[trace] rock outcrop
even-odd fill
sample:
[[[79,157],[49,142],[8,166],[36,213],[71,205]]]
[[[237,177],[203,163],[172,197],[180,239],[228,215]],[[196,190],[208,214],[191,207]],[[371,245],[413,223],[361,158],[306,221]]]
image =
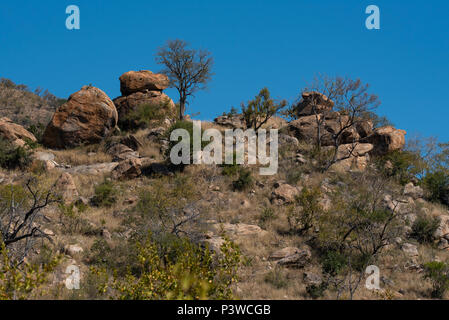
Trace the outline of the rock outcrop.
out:
[[[379,155],[383,155],[393,151],[400,150],[404,147],[406,131],[387,126],[375,129],[371,121],[358,118],[353,119],[350,117],[339,112],[333,111],[334,102],[324,95],[317,92],[305,92],[300,102],[296,107],[296,111],[297,119],[289,123],[288,130],[291,135],[301,140],[311,143],[317,143],[319,137],[320,142],[323,147],[335,145],[335,139],[338,138],[338,145],[363,144],[369,144],[373,146],[369,153]],[[354,161],[345,160],[345,167],[350,167]],[[363,167],[366,159],[362,159],[361,163],[355,165]],[[358,158],[363,157],[359,155]]]
[[[155,91],[161,91],[169,87],[169,80],[167,76],[162,74],[154,74],[153,72],[146,70],[140,71],[130,71],[123,74],[120,78],[120,89],[123,96],[126,96],[136,92]]]
[[[160,116],[165,116],[172,119],[176,113],[176,108],[174,102],[165,94],[161,92],[169,86],[169,82],[168,77],[162,74],[155,74],[150,71],[143,70],[145,71],[130,71],[124,74],[120,77],[121,91],[122,95],[113,100],[117,110],[119,119],[119,126],[124,127],[135,127],[140,125],[128,117],[128,116],[140,106],[145,105],[150,105],[160,109]]]
[[[394,151],[400,150],[404,147],[405,143],[405,139],[406,131],[395,128],[391,126],[387,126],[376,129],[373,134],[366,138],[367,141],[375,146],[373,152],[380,155],[388,153]]]
[[[27,140],[29,140],[33,142],[37,141],[34,135],[28,131],[22,126],[12,122],[9,118],[4,117],[0,119],[0,137],[10,142],[16,146],[24,146]]]
[[[140,159],[134,158],[130,158],[119,162],[119,163],[112,171],[112,178],[117,180],[132,179],[136,178],[141,175],[141,171],[142,163]]]
[[[46,147],[59,149],[97,143],[111,134],[117,125],[118,117],[117,111],[111,99],[100,89],[90,86],[84,86],[81,90],[71,95],[67,102],[57,109],[45,131],[43,137],[43,142]]]
[[[332,110],[333,106],[334,106],[334,102],[325,95],[318,92],[313,91],[311,92],[304,92],[302,95],[302,99],[296,107],[298,111],[298,116],[308,116],[313,115],[316,113],[321,114],[319,113],[324,113]]]

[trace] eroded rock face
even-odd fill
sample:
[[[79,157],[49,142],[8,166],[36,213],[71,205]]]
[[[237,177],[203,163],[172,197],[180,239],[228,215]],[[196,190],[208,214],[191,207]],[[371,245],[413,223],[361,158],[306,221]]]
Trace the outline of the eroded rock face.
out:
[[[424,190],[419,186],[415,186],[411,181],[410,183],[406,184],[404,188],[403,194],[406,196],[409,196],[416,200],[416,199],[423,198],[424,194]]]
[[[440,221],[439,226],[434,235],[436,239],[442,238],[449,239],[449,215],[442,215],[440,216],[439,217]]]
[[[45,146],[59,149],[97,143],[106,137],[110,135],[117,125],[118,116],[116,108],[110,98],[101,90],[97,88],[89,86],[84,86],[81,90],[71,95],[69,99],[65,104],[58,108],[44,133],[43,142]]]
[[[112,174],[112,178],[118,180],[128,179],[132,179],[136,178],[141,175],[141,171],[142,163],[140,159],[132,158],[130,158],[119,162],[118,166],[113,169]]]
[[[167,76],[162,74],[156,74],[150,71],[146,70],[140,71],[130,71],[123,74],[120,78],[121,92],[123,96],[129,95],[136,92],[149,91],[161,91],[169,87],[169,80]]]
[[[305,92],[302,94],[302,98],[301,102],[297,105],[298,111],[300,116],[308,116],[313,115],[316,113],[324,113],[332,110],[333,106],[334,106],[334,102],[325,95],[318,92],[313,91],[311,92]]]
[[[291,122],[288,127],[289,131],[296,137],[301,140],[304,140],[311,143],[317,143],[319,133],[321,144],[323,146],[330,146],[334,145],[333,135],[336,134],[347,126],[350,120],[348,116],[339,115],[336,111],[325,115],[321,114],[315,115],[303,116],[298,119]],[[359,140],[361,136],[357,131],[355,126],[343,130],[345,131],[340,135],[339,142],[343,144],[348,144]]]
[[[387,126],[376,129],[372,135],[367,138],[368,142],[374,145],[374,149],[373,152],[380,155],[389,153],[393,151],[402,150],[405,145],[405,139],[406,131],[395,128],[391,126]]]
[[[24,146],[27,139],[35,143],[37,140],[33,134],[26,130],[23,126],[14,123],[8,118],[4,117],[0,119],[0,137],[12,143],[16,146]]]

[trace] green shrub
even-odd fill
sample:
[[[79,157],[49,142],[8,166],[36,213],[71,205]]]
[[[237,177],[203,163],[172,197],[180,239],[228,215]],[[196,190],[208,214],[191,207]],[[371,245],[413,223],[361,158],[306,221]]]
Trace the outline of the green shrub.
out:
[[[0,244],[0,300],[20,300],[38,298],[44,293],[43,286],[49,284],[49,279],[60,260],[59,256],[44,257],[44,261],[39,264],[26,262],[19,264],[14,261],[12,261],[8,255],[8,251],[2,241]]]
[[[237,180],[233,181],[233,189],[238,191],[242,191],[246,190],[252,186],[253,184],[253,179],[251,173],[251,171],[247,169],[242,169],[240,170],[239,171],[239,176]]]
[[[227,240],[221,247],[221,255],[214,255],[210,250],[202,248],[185,239],[175,242],[168,253],[164,255],[160,252],[158,244],[154,241],[150,235],[146,241],[137,243],[135,252],[138,263],[136,270],[128,269],[127,274],[123,277],[118,276],[115,270],[107,270],[108,266],[102,269],[94,269],[94,273],[101,278],[111,273],[114,275],[112,281],[107,281],[99,288],[99,292],[112,294],[112,298],[123,300],[159,300],[164,299],[168,300],[213,299],[232,299],[231,285],[238,281],[237,273],[241,263],[241,253],[237,246]]]
[[[390,177],[394,177],[399,183],[404,185],[410,181],[410,179],[423,172],[427,166],[419,154],[413,152],[407,151],[401,151],[397,150],[377,159],[377,165],[380,170]],[[392,164],[391,168],[384,168],[388,162]]]
[[[425,272],[424,277],[432,282],[432,287],[431,297],[434,298],[443,299],[445,293],[449,287],[449,268],[447,264],[443,262],[438,262],[434,261],[425,264],[424,266]]]
[[[319,285],[313,285],[315,284],[309,285],[306,288],[306,290],[307,294],[313,299],[317,299],[323,297],[326,290],[327,290],[328,286],[328,284],[324,282]]]
[[[10,142],[0,138],[0,167],[7,169],[14,169],[18,168],[23,169],[31,164],[31,160],[30,153],[23,147],[16,147]]]
[[[429,193],[429,200],[435,202],[439,202],[446,205],[449,205],[449,174],[441,169],[437,171],[431,172],[426,175],[423,180],[423,185]]]
[[[421,243],[432,243],[434,240],[434,234],[439,227],[440,221],[438,217],[432,218],[428,218],[424,216],[419,216],[414,222],[412,226],[412,232],[410,236],[416,240]]]
[[[335,250],[329,250],[322,255],[322,267],[324,272],[330,275],[334,276],[338,274],[346,267],[347,263],[347,259],[344,255],[339,252]]]
[[[272,220],[276,218],[276,216],[275,211],[271,208],[264,208],[263,212],[262,213],[259,218],[259,221],[263,224]]]
[[[290,207],[288,213],[288,220],[291,230],[298,233],[302,233],[307,231],[313,227],[318,219],[320,215],[323,210],[320,202],[321,196],[321,192],[320,188],[314,187],[316,188],[303,188],[300,194],[296,198],[296,206]]]
[[[28,129],[27,130],[35,136],[37,140],[37,142],[41,142],[42,140],[42,138],[46,128],[43,124],[39,122],[40,123],[30,125]]]
[[[117,199],[117,194],[118,192],[114,185],[115,184],[111,181],[106,180],[100,184],[96,186],[95,190],[95,194],[93,198],[92,199],[92,204],[99,207],[109,207],[113,205],[116,201]]]
[[[166,118],[175,118],[175,113],[171,106],[170,102],[168,99],[162,103],[153,103],[143,104],[138,106],[124,117],[120,121],[120,127],[125,130],[137,130],[137,129],[161,124],[162,120]]]
[[[265,275],[265,282],[270,284],[277,289],[280,289],[288,287],[289,282],[283,270],[279,268],[276,268]]]

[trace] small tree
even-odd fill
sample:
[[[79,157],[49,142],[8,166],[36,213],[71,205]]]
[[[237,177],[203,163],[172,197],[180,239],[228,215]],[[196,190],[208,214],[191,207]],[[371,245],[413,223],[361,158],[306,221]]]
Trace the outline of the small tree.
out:
[[[431,281],[433,287],[431,295],[433,299],[434,298],[442,299],[445,293],[449,287],[449,267],[446,263],[434,261],[424,264],[425,271],[424,278]]]
[[[171,86],[177,89],[179,94],[180,119],[184,120],[187,99],[197,91],[204,88],[211,79],[212,75],[213,59],[208,51],[200,50],[188,49],[188,43],[182,40],[169,40],[166,45],[160,48],[157,54],[156,60],[158,64],[164,65],[165,69],[162,70],[170,79]]]
[[[263,88],[255,98],[254,100],[249,101],[247,105],[242,104],[242,111],[246,124],[248,128],[252,128],[257,131],[261,126],[268,122],[269,119],[280,112],[288,103],[284,100],[277,103],[270,97],[270,93],[267,88]]]
[[[0,189],[0,240],[15,258],[20,262],[22,262],[34,244],[34,240],[41,238],[45,238],[50,239],[42,229],[40,225],[42,218],[42,210],[49,205],[58,201],[53,195],[51,191],[43,192],[37,191],[33,186],[33,180],[29,179],[26,184],[26,190],[17,186],[5,186]]]

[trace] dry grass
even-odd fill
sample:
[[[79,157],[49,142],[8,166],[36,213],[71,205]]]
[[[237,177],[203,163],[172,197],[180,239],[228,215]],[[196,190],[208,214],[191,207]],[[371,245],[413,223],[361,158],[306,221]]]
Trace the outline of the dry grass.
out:
[[[89,165],[99,163],[103,163],[112,162],[112,156],[107,154],[101,150],[101,146],[92,147],[91,145],[89,148],[85,147],[81,147],[73,149],[52,151],[53,154],[55,154],[55,160],[58,164],[62,164],[74,166],[85,165]]]

